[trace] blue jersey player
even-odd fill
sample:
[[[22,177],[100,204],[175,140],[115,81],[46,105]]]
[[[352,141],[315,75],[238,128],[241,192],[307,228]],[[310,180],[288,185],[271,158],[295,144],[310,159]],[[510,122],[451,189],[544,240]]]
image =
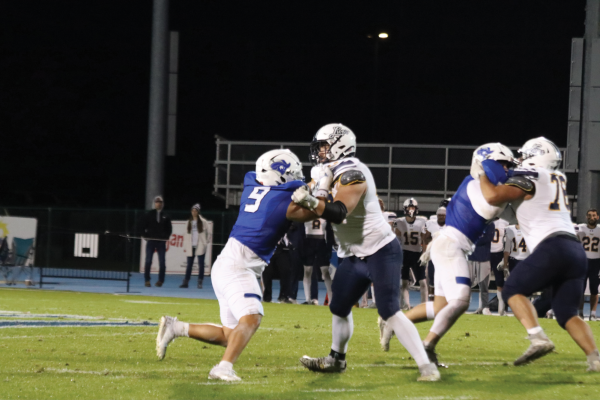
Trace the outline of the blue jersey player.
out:
[[[304,184],[301,164],[298,158],[288,149],[269,151],[261,156],[256,162],[256,171],[248,172],[245,177],[239,215],[226,244],[216,261],[211,272],[213,287],[219,302],[222,326],[211,324],[188,324],[166,315],[161,318],[156,344],[157,356],[163,360],[168,344],[176,337],[189,337],[208,343],[227,347],[222,359],[209,373],[209,379],[217,379],[227,381],[239,381],[240,379],[233,370],[233,365],[259,326],[264,313],[261,301],[261,289],[257,280],[273,254],[277,243],[284,235],[292,221],[305,221],[315,217],[314,213],[309,212],[289,200],[293,192]]]
[[[485,175],[495,182],[506,182],[508,167],[513,163],[513,155],[510,149],[499,143],[488,143],[475,150],[472,160],[471,174],[465,178],[447,206],[445,226],[434,240],[429,244],[431,260],[435,266],[435,301],[422,304],[410,310],[406,315],[413,323],[434,319],[433,325],[423,343],[429,357],[433,362],[438,363],[435,348],[438,342],[468,308],[471,296],[471,285],[470,272],[466,256],[472,252],[475,245],[484,232],[485,228],[504,211],[506,204],[491,205],[484,199],[480,185],[480,176]]]
[[[600,356],[591,329],[578,315],[579,300],[583,297],[587,272],[586,254],[576,236],[571,219],[566,187],[567,177],[558,169],[562,160],[560,151],[555,144],[543,137],[539,137],[526,142],[519,151],[522,155],[521,168],[515,169],[506,184],[497,186],[483,177],[480,183],[486,200],[491,204],[510,202],[515,209],[520,228],[531,254],[515,267],[505,284],[503,294],[515,315],[527,330],[531,344],[524,354],[515,361],[515,365],[526,364],[551,352],[555,347],[538,323],[536,311],[528,299],[531,294],[547,287],[552,286],[552,307],[559,325],[566,330],[587,356],[588,371],[600,372]]]

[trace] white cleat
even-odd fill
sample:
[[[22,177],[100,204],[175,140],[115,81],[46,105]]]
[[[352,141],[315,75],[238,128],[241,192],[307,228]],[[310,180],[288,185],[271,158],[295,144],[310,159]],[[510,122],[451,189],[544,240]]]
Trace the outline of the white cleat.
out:
[[[592,313],[589,317],[589,321],[597,321],[597,316],[593,314]]]
[[[430,363],[419,367],[421,375],[417,380],[419,382],[433,382],[441,380],[441,376],[437,367],[434,363]]]
[[[482,310],[482,314],[484,315],[488,315],[486,316],[492,315],[492,314],[489,308],[485,308]]]
[[[589,362],[588,363],[588,367],[587,372],[600,372],[600,361],[596,360],[595,361]]]
[[[380,331],[380,342],[383,337],[384,330],[386,323],[382,318],[383,317],[379,316],[378,317],[377,323]]]
[[[540,358],[553,351],[555,347],[552,341],[542,332],[534,335],[529,335],[528,338],[531,342],[531,344],[524,354],[516,360],[514,361],[514,365],[517,366],[527,364],[539,358]]]
[[[229,382],[241,381],[241,378],[237,376],[234,370],[216,365],[211,370],[208,377],[209,379],[226,381]]]
[[[159,329],[156,340],[156,348],[157,356],[160,360],[164,359],[166,353],[166,349],[170,342],[174,340],[176,336],[174,326],[177,321],[176,317],[163,316],[160,320]]]

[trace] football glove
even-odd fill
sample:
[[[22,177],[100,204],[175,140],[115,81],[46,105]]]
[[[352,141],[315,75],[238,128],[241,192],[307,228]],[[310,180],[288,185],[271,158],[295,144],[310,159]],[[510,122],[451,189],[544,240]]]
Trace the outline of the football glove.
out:
[[[333,174],[330,168],[324,165],[318,165],[311,170],[311,176],[315,182],[315,184],[312,190],[312,195],[318,197],[327,197],[329,193],[331,186],[333,182]]]
[[[318,199],[310,194],[308,186],[304,185],[294,191],[291,197],[293,202],[299,205],[304,208],[314,211],[319,203],[319,199]]]

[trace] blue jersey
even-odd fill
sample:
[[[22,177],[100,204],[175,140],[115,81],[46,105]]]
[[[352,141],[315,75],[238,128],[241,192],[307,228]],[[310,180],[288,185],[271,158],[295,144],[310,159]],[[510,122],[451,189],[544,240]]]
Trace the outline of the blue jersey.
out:
[[[230,234],[230,238],[234,238],[241,243],[249,248],[264,261],[268,264],[273,254],[278,241],[282,238],[289,228],[291,221],[287,220],[286,215],[291,199],[292,193],[299,187],[305,184],[301,181],[293,181],[277,186],[264,186],[256,181],[256,173],[252,171],[245,174],[244,185],[238,218]]]
[[[453,196],[447,207],[446,224],[455,228],[462,233],[475,245],[488,224],[501,214],[506,206],[498,207],[489,205],[485,200],[481,191],[480,182],[469,175],[465,178],[455,194]]]

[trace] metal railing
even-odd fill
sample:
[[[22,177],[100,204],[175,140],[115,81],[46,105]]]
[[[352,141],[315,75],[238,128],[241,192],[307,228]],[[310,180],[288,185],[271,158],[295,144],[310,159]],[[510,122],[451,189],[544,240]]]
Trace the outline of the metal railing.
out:
[[[419,200],[420,208],[425,211],[435,211],[440,200],[449,197],[454,193],[469,171],[473,151],[479,146],[443,145],[381,144],[361,143],[357,146],[357,157],[369,167],[375,178],[378,194],[386,204],[386,210],[401,210],[404,199],[408,197],[415,197]],[[277,148],[287,148],[294,152],[303,162],[303,171],[305,176],[310,177],[311,165],[308,161],[309,143],[299,142],[233,141],[216,136],[215,184],[213,194],[224,200],[226,207],[239,205],[243,184],[243,178],[246,172],[254,169],[256,160],[264,152]],[[577,190],[577,170],[565,170],[568,180],[568,192],[570,199],[574,200]],[[518,147],[510,147],[515,152]],[[565,149],[560,149],[565,157]],[[568,165],[566,159],[564,165]]]

